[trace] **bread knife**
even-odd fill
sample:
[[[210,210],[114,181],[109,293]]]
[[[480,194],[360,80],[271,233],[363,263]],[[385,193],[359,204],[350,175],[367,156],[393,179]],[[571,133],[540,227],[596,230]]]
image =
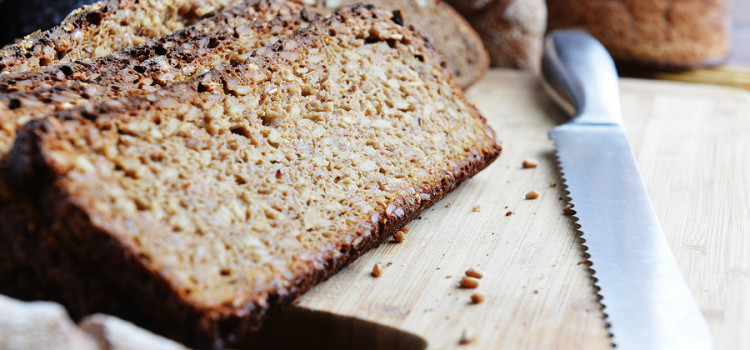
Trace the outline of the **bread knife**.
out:
[[[571,121],[553,128],[548,135],[554,142],[561,173],[590,265],[593,280],[600,298],[613,345],[620,349],[708,349],[712,347],[712,339],[706,322],[681,273],[664,235],[645,188],[623,127],[617,73],[612,58],[600,43],[585,32],[573,30],[551,32],[545,40],[542,62],[542,81],[549,95],[573,117]]]

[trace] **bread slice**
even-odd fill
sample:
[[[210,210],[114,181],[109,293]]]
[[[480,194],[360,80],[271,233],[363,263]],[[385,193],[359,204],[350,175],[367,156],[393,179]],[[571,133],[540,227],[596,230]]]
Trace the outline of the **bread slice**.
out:
[[[149,39],[159,37],[195,23],[203,17],[210,16],[222,9],[239,4],[240,0],[103,0],[74,11],[59,25],[49,30],[32,33],[16,44],[7,46],[0,51],[0,73],[36,70],[47,65],[73,62],[81,58],[105,56],[123,48],[143,44]]]
[[[33,71],[0,75],[0,92],[25,91],[52,87],[68,81],[77,81],[89,84],[108,86],[119,84],[118,90],[124,90],[123,94],[137,90],[146,92],[179,82],[219,65],[241,62],[263,44],[274,41],[299,29],[318,16],[315,10],[306,8],[302,3],[292,0],[255,0],[242,3],[188,27],[149,41],[141,45],[125,48],[110,55],[98,58],[87,58],[65,64],[52,65]]]
[[[0,95],[0,159],[4,159],[14,140],[16,128],[32,120],[85,103],[93,103],[158,89],[162,85],[184,81],[218,65],[240,62],[256,49],[298,30],[318,16],[297,2],[282,0],[261,0],[245,3],[202,21],[193,26],[137,47],[125,49],[113,55],[94,60],[82,60],[65,66],[47,67],[38,72],[13,73],[0,77],[5,82],[11,81],[9,86],[26,87],[50,85],[56,87]],[[14,193],[4,180],[5,169],[0,167],[0,237],[0,293],[26,300],[42,299],[59,301],[69,305],[80,305],[73,316],[82,316],[90,311],[81,297],[71,286],[90,283],[67,268],[75,258],[55,249],[57,242],[47,224],[31,206]],[[56,76],[66,71],[61,81]]]
[[[162,87],[185,81],[218,66],[240,63],[263,45],[273,42],[302,28],[320,16],[297,1],[286,0],[259,0],[246,3],[190,27],[148,42],[143,45],[124,49],[112,55],[94,59],[84,59],[70,64],[47,67],[39,71],[9,74],[0,76],[0,91],[9,92],[0,96],[0,159],[4,156],[12,143],[16,129],[30,120],[83,104],[97,103],[139,93],[155,91]]]
[[[338,10],[331,18],[315,22],[297,34],[259,50],[243,64],[210,72],[194,80],[142,96],[126,98],[90,108],[71,110],[25,125],[8,160],[13,181],[33,196],[49,220],[61,229],[57,233],[65,248],[89,262],[80,268],[101,273],[99,281],[116,289],[106,297],[111,304],[127,304],[150,320],[149,328],[192,346],[221,345],[220,339],[228,340],[258,326],[266,316],[370,249],[466,179],[491,163],[501,152],[494,133],[449,77],[440,59],[424,38],[404,27],[399,12],[392,13],[364,4]]]
[[[456,82],[463,88],[467,88],[482,77],[488,69],[490,63],[488,54],[483,45],[482,40],[469,23],[450,6],[440,0],[371,0],[363,2],[374,4],[379,7],[390,10],[400,10],[406,25],[412,25],[432,42],[436,51],[443,57]],[[357,0],[318,0],[315,5],[324,10],[332,11],[336,8],[354,4],[363,1]]]

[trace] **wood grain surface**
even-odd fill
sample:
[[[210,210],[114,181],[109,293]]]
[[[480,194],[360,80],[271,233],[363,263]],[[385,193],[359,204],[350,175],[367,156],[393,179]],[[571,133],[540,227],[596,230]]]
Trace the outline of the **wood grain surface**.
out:
[[[566,118],[547,99],[533,75],[494,69],[467,94],[478,106],[503,141],[504,152],[492,166],[468,181],[409,225],[404,243],[387,242],[303,296],[289,314],[311,311],[352,320],[318,332],[322,338],[353,339],[366,334],[366,348],[442,349],[447,348],[504,349],[609,349],[609,338],[570,217],[563,214],[564,201],[552,146],[545,133]],[[621,84],[625,124],[647,188],[676,259],[711,328],[717,349],[750,349],[750,145],[750,93],[735,89],[698,85],[626,79]],[[470,267],[481,268],[485,273],[476,290],[458,288],[461,276]],[[479,290],[488,296],[481,304],[471,304],[470,295]],[[386,265],[383,276],[375,278],[370,273],[377,262]],[[523,169],[522,161],[534,158],[540,162],[536,169]],[[476,336],[469,345],[459,345],[463,331]],[[542,195],[536,200],[525,200],[525,194],[534,189]],[[284,322],[284,331],[289,332],[294,322]],[[388,327],[380,329],[363,319]]]

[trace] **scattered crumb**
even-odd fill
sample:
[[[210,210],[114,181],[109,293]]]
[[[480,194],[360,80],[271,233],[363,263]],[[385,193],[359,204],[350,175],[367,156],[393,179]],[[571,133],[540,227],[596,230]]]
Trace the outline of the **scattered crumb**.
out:
[[[537,191],[533,190],[526,194],[525,198],[531,200],[536,199],[538,198],[540,194]]]
[[[459,344],[464,345],[470,344],[470,343],[474,342],[476,338],[475,331],[471,328],[467,328],[462,331],[462,333],[459,342]]]
[[[436,270],[440,270],[440,267],[436,267]]]
[[[511,211],[507,211],[509,212],[506,212],[505,216],[510,216],[514,214],[515,213]]]
[[[392,262],[388,262],[386,265],[386,267],[388,267],[392,265],[393,263]]]
[[[575,211],[572,209],[573,207],[570,203],[563,208],[563,214],[569,216],[571,216],[575,214]]]
[[[506,209],[508,209],[510,207],[506,205],[506,206],[503,207]]]
[[[522,164],[523,168],[536,168],[538,164],[538,161],[535,159],[525,159]]]
[[[401,227],[399,230],[404,233],[405,233],[405,234],[409,232],[408,228],[404,227]]]
[[[451,206],[451,203],[449,202],[443,207],[448,208]]]
[[[473,207],[472,208],[472,212],[481,212],[481,206],[477,205]]]
[[[484,272],[482,270],[473,268],[471,268],[467,270],[466,269],[465,274],[466,276],[475,278],[480,279],[484,276]]]
[[[465,288],[472,289],[477,288],[479,285],[479,280],[475,278],[466,276],[465,276],[460,280],[459,284],[461,288]]]
[[[445,278],[448,279],[452,278],[454,276],[450,275],[446,275]]]
[[[484,293],[480,292],[476,292],[471,295],[471,300],[472,304],[478,304],[484,301],[486,297],[486,296]]]
[[[398,243],[402,243],[405,239],[405,235],[403,231],[402,230],[398,230],[393,236],[394,240]]]
[[[549,186],[551,188],[555,188],[556,186],[556,184],[554,183],[550,183]]]
[[[582,260],[578,262],[577,265],[586,264],[590,263],[586,260]]]
[[[376,277],[380,277],[383,273],[383,268],[381,264],[380,263],[376,263],[373,267],[372,272],[372,276]]]
[[[533,290],[533,294],[537,294],[540,292],[537,290]]]

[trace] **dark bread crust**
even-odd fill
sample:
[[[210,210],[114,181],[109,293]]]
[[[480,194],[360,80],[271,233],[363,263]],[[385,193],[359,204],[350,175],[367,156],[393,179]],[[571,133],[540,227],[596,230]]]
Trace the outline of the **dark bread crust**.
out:
[[[108,130],[119,120],[135,120],[138,116],[130,117],[127,113],[155,109],[155,100],[185,98],[214,87],[226,87],[231,78],[243,80],[243,71],[228,69],[204,76],[189,83],[169,88],[145,97],[132,97],[104,106],[66,111],[40,121],[30,122],[20,132],[9,160],[11,175],[19,185],[24,186],[49,218],[54,221],[63,245],[87,262],[82,266],[91,276],[101,273],[99,282],[113,291],[103,299],[92,295],[91,304],[120,305],[114,313],[130,319],[136,318],[141,324],[157,332],[195,347],[218,347],[259,326],[261,322],[315,284],[325,279],[391,235],[399,228],[442,197],[461,182],[487,166],[499,155],[501,148],[494,140],[495,134],[472,106],[473,111],[480,120],[483,135],[476,135],[482,140],[462,158],[448,163],[445,168],[437,169],[439,181],[424,184],[413,194],[399,194],[386,205],[374,209],[376,213],[367,220],[359,222],[351,229],[359,239],[352,241],[338,240],[316,260],[292,270],[293,280],[285,287],[268,285],[232,303],[211,306],[201,304],[169,280],[150,262],[150,258],[135,251],[113,234],[108,222],[95,223],[90,215],[91,209],[85,199],[77,196],[66,175],[69,168],[57,161],[53,155],[57,138],[84,135],[93,130]],[[335,43],[337,33],[331,31],[332,25],[355,21],[375,27],[379,25],[394,27],[400,23],[388,13],[369,6],[360,5],[338,11],[332,18],[316,22],[293,38],[283,39],[270,47],[259,50],[249,63],[263,68],[286,64],[281,55],[295,52],[285,46],[293,40],[303,42],[323,37]],[[403,29],[400,40],[397,36],[381,37],[373,33],[366,39],[372,42],[387,42],[389,46],[401,43],[414,47],[424,61],[437,66],[439,59],[423,38]],[[453,82],[448,80],[456,101],[470,106]],[[127,305],[138,315],[124,314]],[[368,31],[360,29],[366,36]]]

